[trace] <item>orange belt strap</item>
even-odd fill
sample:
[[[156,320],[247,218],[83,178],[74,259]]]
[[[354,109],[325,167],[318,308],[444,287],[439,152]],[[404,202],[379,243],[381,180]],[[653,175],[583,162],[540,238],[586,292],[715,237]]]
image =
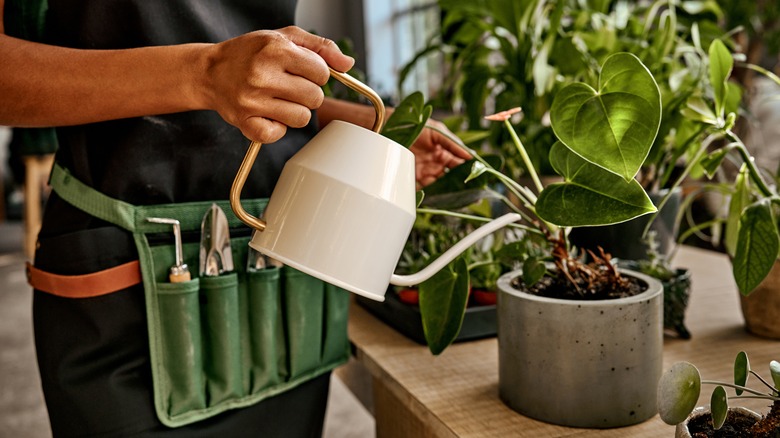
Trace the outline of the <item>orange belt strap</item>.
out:
[[[94,273],[79,275],[61,275],[45,272],[27,263],[27,273],[28,283],[35,289],[55,295],[67,298],[91,298],[111,293],[142,283],[140,264],[137,260]]]

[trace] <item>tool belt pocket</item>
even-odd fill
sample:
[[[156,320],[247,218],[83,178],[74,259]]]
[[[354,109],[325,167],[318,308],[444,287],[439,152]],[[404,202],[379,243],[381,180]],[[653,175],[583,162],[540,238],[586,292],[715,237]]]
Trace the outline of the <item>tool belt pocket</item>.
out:
[[[349,348],[346,332],[347,322],[348,292],[288,267],[273,267],[249,272],[237,266],[236,271],[212,277],[201,277],[178,283],[168,283],[167,272],[174,249],[171,245],[149,246],[150,260],[141,262],[146,298],[157,415],[164,424],[174,427],[195,422],[232,408],[247,406],[284,391],[334,368],[348,360]],[[246,260],[249,237],[231,239],[234,260]],[[184,262],[197,267],[198,244],[184,243],[183,248]]]
[[[246,265],[250,230],[234,215],[227,200],[214,202],[225,213],[230,231],[230,253],[235,261],[233,270],[216,276],[193,276],[189,281],[171,282],[169,269],[179,262],[199,267],[200,243],[190,237],[201,233],[201,221],[213,202],[202,202],[162,205],[136,206],[107,196],[80,182],[65,169],[55,163],[50,178],[51,187],[65,201],[94,216],[132,232],[137,250],[144,289],[155,405],[158,418],[166,426],[177,427],[205,419],[230,409],[248,406],[285,391],[334,368],[348,360],[347,317],[349,293],[286,266],[248,271]],[[148,218],[171,218],[177,220],[181,231],[181,260],[176,259],[176,242],[171,238],[170,225],[149,222]],[[268,200],[243,200],[244,208],[259,217]]]

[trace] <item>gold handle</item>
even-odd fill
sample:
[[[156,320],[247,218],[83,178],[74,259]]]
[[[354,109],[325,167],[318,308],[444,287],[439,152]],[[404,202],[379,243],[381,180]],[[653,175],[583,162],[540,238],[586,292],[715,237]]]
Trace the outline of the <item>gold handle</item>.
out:
[[[242,205],[240,200],[241,192],[262,145],[258,142],[252,141],[233,182],[230,193],[230,204],[233,211],[240,220],[256,230],[263,231],[266,227],[266,222],[246,212]],[[378,94],[366,85],[349,75],[330,68],[330,75],[346,86],[368,98],[375,108],[376,116],[372,130],[378,134],[383,127],[385,115],[385,106]]]

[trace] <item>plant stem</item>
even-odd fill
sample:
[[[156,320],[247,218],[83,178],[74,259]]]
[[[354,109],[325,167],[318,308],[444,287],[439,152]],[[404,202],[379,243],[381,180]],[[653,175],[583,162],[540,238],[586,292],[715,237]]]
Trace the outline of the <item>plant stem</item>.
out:
[[[754,375],[757,379],[772,391],[773,393],[778,392],[773,385],[769,383],[757,373],[752,370],[749,370],[750,374]]]
[[[778,85],[780,85],[780,79],[777,75],[770,71],[760,66],[754,64],[748,63],[739,63],[740,66],[753,70],[760,73],[764,75],[768,78],[773,81]]]
[[[668,201],[673,195],[676,188],[680,186],[685,179],[707,150],[709,146],[718,136],[714,134],[711,134],[703,141],[701,146],[693,158],[694,159],[689,160],[684,170],[669,189],[669,191],[660,202],[657,208],[656,212],[652,213],[650,218],[645,227],[642,234],[642,238],[644,238],[649,230],[655,219]]]
[[[490,222],[492,218],[478,216],[438,209],[426,208],[418,208],[417,211],[423,213],[435,214],[453,217],[470,220],[478,222]],[[510,227],[521,229],[530,232],[536,233],[540,235],[545,235],[541,231],[534,227],[520,224],[515,222],[508,225]],[[520,215],[527,219],[521,212]]]
[[[736,148],[739,152],[745,164],[747,165],[751,178],[755,182],[764,197],[771,197],[774,195],[765,182],[758,169],[755,164],[753,157],[749,153],[746,147],[739,137],[730,130],[726,130],[726,134],[733,142],[737,144]]]
[[[524,147],[509,120],[507,118],[504,122],[521,157],[539,193],[543,190],[543,186],[529,157]]]
[[[741,390],[748,393],[753,394],[760,397],[740,396],[735,396],[730,398],[762,398],[771,400],[776,401],[780,401],[780,397],[776,397],[769,394],[765,394],[755,390],[743,386],[722,382],[716,381],[702,380],[700,384],[706,384],[719,385]]]
[[[535,213],[535,207],[536,197],[530,190],[498,171],[488,165],[485,171],[494,175],[516,196],[522,201],[525,207]]]

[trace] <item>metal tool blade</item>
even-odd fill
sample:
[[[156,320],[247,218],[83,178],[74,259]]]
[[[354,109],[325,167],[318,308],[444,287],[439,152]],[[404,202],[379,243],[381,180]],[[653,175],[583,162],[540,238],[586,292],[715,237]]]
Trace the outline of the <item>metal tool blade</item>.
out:
[[[217,204],[212,204],[204,216],[201,226],[200,261],[199,271],[201,276],[217,276],[222,273],[230,272],[234,270],[233,258],[230,244],[229,225],[224,211]]]
[[[250,246],[249,247],[247,257],[247,261],[246,272],[252,272],[259,271],[264,269],[279,268],[284,265],[279,261],[267,256]]]

